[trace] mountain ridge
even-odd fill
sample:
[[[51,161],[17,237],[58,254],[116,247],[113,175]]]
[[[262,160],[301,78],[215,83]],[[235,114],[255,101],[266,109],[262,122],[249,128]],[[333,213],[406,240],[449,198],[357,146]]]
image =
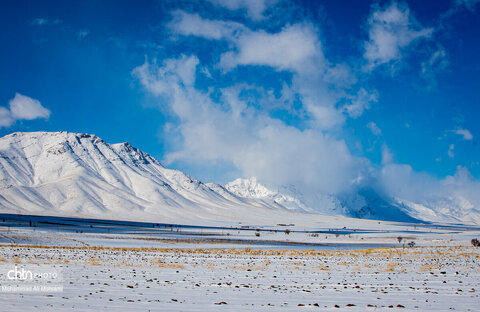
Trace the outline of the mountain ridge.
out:
[[[179,170],[166,168],[157,159],[126,142],[109,144],[94,134],[62,132],[16,132],[0,138],[0,211],[9,213],[40,214],[107,218],[116,217],[125,220],[169,220],[173,222],[190,222],[230,220],[236,222],[270,222],[275,215],[288,219],[298,215],[311,214],[409,222],[427,221],[431,222],[480,223],[480,214],[476,208],[458,198],[437,200],[432,202],[414,202],[399,198],[390,198],[370,188],[362,188],[347,194],[306,194],[292,186],[277,186],[265,185],[255,178],[234,180],[224,186],[214,183],[205,183]]]
[[[200,181],[178,170],[165,168],[158,160],[127,143],[109,144],[94,135],[65,132],[32,132],[28,133],[13,133],[0,139],[0,205],[6,212],[29,213],[54,213],[64,215],[71,215],[109,217],[113,215],[123,214],[124,219],[137,218],[142,214],[169,219],[176,219],[180,217],[191,222],[203,218],[229,217],[230,209],[248,210],[254,215],[258,212],[265,214],[271,210],[287,210],[282,206],[268,204],[262,201],[253,201],[239,198],[224,191],[226,198]]]

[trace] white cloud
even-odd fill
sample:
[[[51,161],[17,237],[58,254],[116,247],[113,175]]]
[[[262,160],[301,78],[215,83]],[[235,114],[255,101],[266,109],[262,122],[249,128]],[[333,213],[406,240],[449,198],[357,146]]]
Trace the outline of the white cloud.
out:
[[[377,136],[381,135],[382,131],[381,130],[377,125],[376,123],[372,121],[367,124],[367,128],[371,130],[372,133],[376,136]]]
[[[433,215],[443,216],[450,221],[454,218],[470,221],[469,212],[480,205],[480,185],[464,167],[458,167],[456,173],[443,179],[437,179],[428,174],[414,171],[410,165],[394,163],[392,153],[385,143],[382,148],[382,166],[380,170],[374,169],[366,160],[352,156],[343,140],[336,139],[327,134],[311,129],[303,131],[285,124],[250,106],[238,97],[243,87],[235,86],[220,90],[222,99],[213,101],[209,93],[200,91],[194,88],[195,75],[199,62],[195,56],[184,56],[177,59],[168,59],[160,65],[153,63],[146,63],[136,68],[134,72],[146,89],[156,95],[169,100],[158,102],[169,107],[178,121],[177,125],[165,124],[168,137],[175,137],[175,143],[181,142],[175,151],[167,155],[165,159],[168,163],[176,161],[202,165],[203,168],[227,163],[238,169],[243,177],[256,176],[260,181],[272,185],[293,185],[307,196],[317,194],[349,194],[361,185],[374,186],[383,194],[402,201],[409,201],[431,210]]]
[[[10,110],[11,114],[14,119],[20,119],[31,120],[39,118],[43,118],[48,119],[50,115],[50,111],[46,108],[42,106],[38,100],[16,93],[15,97],[9,102]]]
[[[449,148],[447,153],[450,158],[454,158],[454,148],[455,148],[454,144],[450,144]]]
[[[179,10],[172,13],[173,19],[168,26],[174,33],[187,36],[189,35],[218,40],[223,39],[233,39],[238,36],[242,31],[246,31],[246,28],[241,24],[229,21],[213,20],[205,19],[196,14],[192,14]]]
[[[353,118],[357,118],[362,115],[364,111],[369,109],[372,102],[378,102],[378,92],[368,92],[362,87],[355,96],[347,96],[348,100],[349,100],[349,104],[345,105],[344,110],[349,116]]]
[[[83,39],[90,34],[90,31],[86,29],[82,30],[81,30],[77,32],[77,38],[81,40],[82,39]]]
[[[134,69],[133,73],[147,91],[159,98],[158,103],[174,116],[163,128],[167,138],[173,138],[165,162],[215,168],[220,164],[233,168],[244,177],[256,176],[264,183],[274,185],[293,185],[307,194],[329,193],[344,194],[363,186],[370,186],[388,196],[426,203],[439,199],[449,200],[448,195],[461,197],[472,203],[480,204],[479,183],[468,178],[468,170],[459,168],[454,176],[438,179],[424,173],[415,172],[409,165],[394,163],[393,154],[385,143],[382,147],[382,164],[380,169],[370,165],[366,159],[353,156],[342,138],[340,126],[347,118],[356,118],[378,100],[377,92],[358,87],[356,77],[347,64],[333,64],[324,56],[323,45],[316,28],[307,23],[289,25],[276,32],[248,28],[241,24],[229,21],[203,19],[197,14],[176,11],[169,27],[174,34],[227,41],[229,50],[221,55],[216,66],[204,67],[196,56],[183,56],[158,63],[149,61]],[[412,17],[407,6],[394,3],[372,13],[369,20],[370,39],[365,45],[365,58],[371,68],[401,59],[414,42],[431,37],[432,30],[424,28]],[[239,66],[267,66],[290,74],[291,80],[283,83],[281,92],[274,92],[255,85],[237,84],[222,89],[208,88],[206,92],[195,88],[196,74],[217,78],[220,70],[226,71],[233,70]],[[449,64],[445,52],[440,46],[422,66],[422,71],[427,74]],[[290,126],[270,113],[281,106],[302,120],[301,128]],[[381,130],[373,121],[366,125],[374,135],[381,136]],[[255,89],[256,95],[248,101],[240,95]],[[459,129],[454,132],[468,140],[468,130]],[[454,147],[453,143],[447,153],[453,157]],[[297,110],[292,103],[302,108]]]
[[[468,170],[464,167],[458,166],[454,175],[448,176],[442,179],[438,179],[426,173],[414,171],[410,165],[390,163],[383,167],[378,178],[383,187],[388,195],[394,198],[411,202],[416,204],[420,209],[420,214],[428,217],[429,209],[433,219],[439,220],[443,219],[451,221],[456,219],[459,222],[474,222],[478,224],[478,212],[474,212],[480,205],[480,183],[474,179]],[[473,212],[472,216],[469,212]]]
[[[270,66],[280,70],[289,70],[303,73],[309,69],[315,70],[324,66],[324,61],[320,42],[313,26],[306,24],[297,24],[285,27],[282,31],[275,33],[269,33],[262,30],[253,31],[241,24],[229,21],[204,19],[197,14],[192,14],[182,11],[175,11],[173,20],[167,25],[174,33],[187,36],[191,35],[208,39],[217,40],[225,39],[233,42],[237,51],[230,51],[221,55],[220,66],[227,71],[241,65],[251,65]]]
[[[13,124],[15,120],[14,119],[11,115],[10,111],[6,108],[4,107],[0,107],[0,128],[4,127],[8,127],[12,125]]]
[[[446,68],[449,64],[449,62],[447,58],[445,49],[443,47],[439,47],[436,51],[432,53],[432,54],[428,60],[422,63],[422,74],[426,73],[433,68],[442,70]]]
[[[292,73],[292,82],[287,90],[301,101],[303,110],[310,118],[309,122],[311,127],[322,129],[329,129],[342,124],[345,119],[344,112],[351,117],[355,118],[361,115],[377,97],[375,92],[368,92],[363,89],[357,90],[351,86],[357,81],[355,76],[346,64],[330,64],[323,54],[322,44],[319,39],[317,29],[310,24],[306,23],[290,25],[275,33],[270,33],[263,30],[254,31],[240,24],[227,21],[204,19],[197,14],[191,14],[176,10],[173,21],[169,25],[170,29],[176,34],[197,36],[213,40],[228,40],[232,45],[232,49],[222,54],[217,67],[225,72],[230,71],[239,66],[267,66],[279,71],[287,71]],[[342,107],[336,107],[339,100],[349,103]]]
[[[279,0],[207,0],[214,4],[221,6],[230,10],[246,9],[248,15],[251,19],[256,21],[261,20],[265,18],[264,13],[266,9],[275,5]]]
[[[474,11],[476,10],[476,7],[479,3],[480,5],[480,0],[455,0],[455,5],[458,7],[464,7],[473,12]]]
[[[446,51],[443,47],[439,46],[432,54],[430,57],[421,64],[421,70],[420,74],[432,87],[436,86],[436,75],[441,72],[446,70],[449,66],[449,62]]]
[[[468,129],[457,129],[455,130],[450,130],[450,132],[452,132],[463,137],[464,140],[471,140],[473,139],[473,135],[471,133]]]
[[[194,88],[191,76],[181,74],[178,69],[188,67],[187,72],[195,74],[198,60],[195,56],[167,60],[161,65],[146,63],[134,69],[134,75],[138,77],[144,87],[154,94],[167,99],[167,105],[180,121],[177,128],[184,140],[178,150],[166,156],[166,162],[181,161],[205,163],[228,162],[241,171],[243,176],[256,176],[263,181],[277,185],[294,184],[310,192],[339,193],[347,190],[358,177],[364,166],[364,161],[351,155],[344,141],[335,139],[321,132],[311,129],[303,131],[285,124],[250,106],[239,98],[242,86],[235,86],[219,90],[222,94],[220,102],[213,101],[208,94]]]
[[[396,2],[392,2],[389,6],[383,9],[375,5],[375,10],[370,16],[368,21],[369,33],[369,40],[365,42],[364,47],[365,48],[364,57],[367,61],[366,70],[371,70],[377,66],[388,63],[394,60],[400,60],[405,49],[414,42],[419,40],[428,38],[432,35],[433,29],[429,28],[423,28],[417,20],[410,14],[410,10],[406,4],[400,4]]]
[[[383,144],[382,149],[382,165],[387,165],[392,163],[393,161],[393,155],[390,150],[386,144]]]
[[[36,18],[34,19],[33,19],[31,23],[32,25],[41,26],[46,24],[50,21],[48,19],[44,18]]]
[[[296,24],[291,26],[285,27],[281,32],[275,33],[268,33],[261,30],[254,32],[248,32],[238,37],[235,41],[237,48],[236,52],[230,51],[221,55],[220,66],[225,69],[229,70],[240,65],[250,65],[271,66],[278,70],[287,70],[299,72],[305,72],[320,69],[324,62],[321,46],[315,31],[312,26]]]
[[[16,93],[15,97],[9,102],[9,109],[4,107],[0,107],[0,127],[8,127],[12,125],[16,120],[31,120],[35,119],[40,118],[48,119],[51,113],[47,108],[43,107],[39,101],[35,99]]]

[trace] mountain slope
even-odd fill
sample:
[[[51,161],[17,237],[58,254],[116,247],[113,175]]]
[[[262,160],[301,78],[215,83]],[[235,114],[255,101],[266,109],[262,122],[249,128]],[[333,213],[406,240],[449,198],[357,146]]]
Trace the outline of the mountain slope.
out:
[[[226,184],[226,189],[237,196],[253,199],[259,199],[271,203],[278,203],[293,211],[352,217],[356,218],[408,222],[426,221],[431,222],[480,224],[480,212],[474,205],[464,198],[451,194],[431,200],[419,202],[414,202],[399,198],[391,198],[380,194],[372,188],[364,187],[349,193],[340,195],[318,194],[305,194],[292,187],[276,187],[263,185],[255,178],[248,179],[237,179]]]
[[[59,132],[35,132],[31,133],[14,133],[0,139],[0,210],[4,212],[76,216],[133,220],[185,221],[194,222],[200,219],[234,219],[238,215],[246,215],[252,218],[262,216],[266,218],[272,210],[281,211],[287,210],[280,205],[237,197],[221,187],[211,184],[207,185],[180,171],[165,168],[153,157],[133,147],[129,143],[109,144],[94,135]]]
[[[371,189],[365,189],[361,190],[357,193],[347,194],[340,196],[336,196],[328,194],[312,194],[306,195],[294,188],[293,186],[276,188],[261,184],[255,177],[248,179],[237,179],[226,184],[226,189],[232,193],[242,197],[254,199],[261,199],[268,202],[280,204],[294,211],[312,213],[317,213],[329,215],[340,215],[361,218],[398,221],[403,221],[416,222],[418,220],[410,216],[403,211],[403,206],[399,206],[388,202]]]
[[[304,193],[293,186],[265,186],[255,179],[238,179],[229,183],[224,187],[214,183],[204,183],[180,171],[165,168],[154,158],[127,143],[109,144],[94,135],[63,132],[33,132],[29,133],[16,133],[0,138],[0,212],[11,213],[48,215],[195,224],[217,224],[225,221],[258,224],[292,223],[301,219],[311,223],[313,219],[328,222],[330,216],[343,216],[370,219],[415,222],[419,220],[450,223],[480,223],[480,211],[471,202],[452,193],[419,202],[381,195],[373,189],[363,188],[342,195]]]

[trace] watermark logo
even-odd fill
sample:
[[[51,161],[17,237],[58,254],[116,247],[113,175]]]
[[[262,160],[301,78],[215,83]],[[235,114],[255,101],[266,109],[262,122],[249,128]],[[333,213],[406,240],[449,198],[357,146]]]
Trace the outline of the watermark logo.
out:
[[[4,264],[0,266],[0,292],[59,292],[63,291],[63,272],[62,268],[48,265],[43,265],[27,264],[23,265],[17,264]]]

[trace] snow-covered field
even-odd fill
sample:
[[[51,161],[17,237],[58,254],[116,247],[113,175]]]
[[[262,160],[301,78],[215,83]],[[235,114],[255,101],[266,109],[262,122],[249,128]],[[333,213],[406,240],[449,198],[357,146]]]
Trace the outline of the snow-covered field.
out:
[[[329,229],[320,229],[315,233],[292,227],[289,234],[284,233],[285,226],[277,226],[259,231],[248,229],[179,228],[166,230],[137,227],[112,227],[108,230],[87,226],[74,230],[56,225],[31,227],[13,226],[9,222],[0,223],[0,265],[25,267],[31,269],[38,265],[46,265],[63,270],[63,292],[48,292],[0,293],[2,311],[32,310],[51,311],[109,309],[117,311],[308,311],[312,310],[355,311],[401,310],[424,311],[477,311],[480,303],[480,248],[471,247],[470,238],[480,237],[478,228],[449,227],[406,224],[368,223],[373,228],[360,230],[365,225],[359,219],[357,229],[346,228],[328,233]],[[416,247],[402,247],[412,241],[416,242]]]

